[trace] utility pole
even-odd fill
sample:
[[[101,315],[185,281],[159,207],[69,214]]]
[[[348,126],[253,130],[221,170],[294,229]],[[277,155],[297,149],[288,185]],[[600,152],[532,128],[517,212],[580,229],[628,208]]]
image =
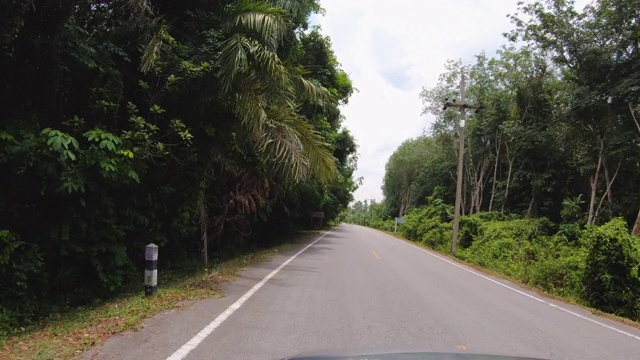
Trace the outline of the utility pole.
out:
[[[461,101],[459,104],[454,98],[453,102],[449,102],[446,98],[443,110],[445,110],[450,107],[455,107],[460,109],[461,116],[459,140],[459,155],[457,171],[457,180],[455,206],[452,243],[451,246],[451,254],[455,255],[457,250],[457,246],[459,227],[462,193],[464,154],[464,139],[465,117],[466,109],[475,109],[475,113],[478,113],[483,107],[482,105],[476,106],[467,104],[465,101],[465,82],[464,67],[461,65],[461,72],[460,91]]]

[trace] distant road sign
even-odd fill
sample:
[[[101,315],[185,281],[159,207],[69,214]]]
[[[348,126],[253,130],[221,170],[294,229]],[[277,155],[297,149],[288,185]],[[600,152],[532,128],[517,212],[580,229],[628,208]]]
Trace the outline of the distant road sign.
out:
[[[311,212],[310,215],[311,224],[313,227],[314,221],[315,223],[314,219],[319,219],[319,224],[321,228],[322,226],[324,216],[324,212]]]
[[[401,217],[396,217],[395,220],[396,224],[401,224],[406,223],[406,219],[405,219]]]

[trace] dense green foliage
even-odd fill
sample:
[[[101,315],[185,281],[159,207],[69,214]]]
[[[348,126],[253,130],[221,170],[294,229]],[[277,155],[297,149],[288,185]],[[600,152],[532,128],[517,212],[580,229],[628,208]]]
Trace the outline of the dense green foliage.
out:
[[[59,308],[114,294],[128,282],[139,282],[145,244],[153,242],[160,246],[160,267],[178,266],[183,261],[204,256],[205,262],[231,255],[249,246],[267,246],[284,230],[307,223],[311,211],[324,211],[326,221],[336,217],[353,199],[356,143],[342,123],[339,105],[346,103],[354,88],[336,60],[329,40],[316,28],[308,29],[307,18],[313,13],[322,11],[317,1],[197,0],[60,0],[0,1],[0,174],[0,333]]]
[[[637,0],[597,1],[580,11],[574,10],[571,1],[551,0],[521,4],[519,14],[511,17],[516,28],[506,35],[510,43],[500,49],[493,58],[481,52],[473,64],[467,66],[451,61],[435,86],[423,89],[424,113],[435,114],[435,122],[426,135],[404,142],[388,160],[383,187],[384,201],[372,207],[352,207],[345,220],[389,230],[386,224],[396,216],[403,216],[408,221],[398,227],[404,237],[443,251],[449,251],[452,237],[452,206],[454,202],[460,113],[456,110],[443,110],[443,104],[460,98],[459,84],[462,72],[467,78],[466,102],[485,106],[481,112],[466,111],[462,213],[458,256],[556,294],[570,297],[603,310],[640,320],[639,248],[640,244],[640,164],[638,157],[640,146],[640,29],[637,25],[640,4]]]

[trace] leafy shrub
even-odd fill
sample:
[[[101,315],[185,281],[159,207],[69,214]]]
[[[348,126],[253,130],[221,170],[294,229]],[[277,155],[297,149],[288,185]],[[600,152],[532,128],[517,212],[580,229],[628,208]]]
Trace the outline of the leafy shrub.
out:
[[[640,256],[638,252],[638,240],[629,235],[625,221],[619,217],[601,226],[594,226],[587,229],[581,241],[590,245],[583,281],[585,298],[590,305],[605,311],[640,320],[640,279],[638,273],[640,265]]]
[[[422,241],[422,235],[424,234],[438,222],[438,221],[429,217],[425,208],[415,209],[405,216],[406,221],[399,229],[401,235],[410,240],[415,241]]]
[[[393,231],[395,227],[395,220],[391,220],[373,219],[369,224],[370,227],[381,230],[386,231]]]
[[[460,218],[459,237],[458,243],[461,248],[466,248],[471,246],[474,238],[478,236],[482,224],[491,221],[502,221],[511,219],[515,219],[515,217],[511,215],[499,212],[482,212],[464,216]]]
[[[582,231],[581,227],[586,223],[585,214],[582,208],[584,201],[581,195],[577,197],[564,199],[562,203],[563,207],[560,214],[561,216],[562,222],[559,226],[559,230],[558,234],[563,235],[570,241],[578,241],[582,235]]]
[[[423,208],[427,217],[433,218],[437,219],[442,222],[448,222],[453,220],[453,206],[450,205],[444,202],[442,199],[430,197],[428,205]]]
[[[42,258],[35,246],[29,246],[20,240],[17,235],[7,230],[0,230],[0,288],[3,292],[2,296],[3,302],[0,308],[0,335],[5,335],[11,332],[18,323],[32,314],[35,299],[35,291],[28,286],[33,284],[35,278],[44,276],[42,268]]]
[[[562,209],[560,213],[563,224],[579,224],[585,222],[585,214],[582,208],[584,201],[581,195],[571,198],[565,198],[562,203]]]
[[[468,248],[472,243],[475,237],[477,237],[480,228],[482,224],[482,220],[476,216],[472,215],[470,216],[464,216],[460,218],[459,231],[459,236],[458,243],[461,248]]]
[[[507,275],[522,278],[526,277],[526,266],[531,263],[541,258],[543,248],[542,244],[548,242],[549,220],[544,219],[524,219],[505,221],[492,221],[481,224],[478,235],[467,249],[463,250],[463,257],[472,262],[501,272]]]
[[[451,223],[443,223],[432,219],[430,224],[430,228],[423,234],[421,240],[423,244],[440,251],[448,251],[451,243],[452,233],[452,227]]]
[[[410,211],[405,217],[406,221],[407,222],[400,227],[400,233],[407,239],[415,241],[424,241],[423,237],[430,231],[441,224],[450,222],[452,219],[452,207],[439,199],[431,199],[429,205]],[[433,234],[429,236],[437,236]],[[441,242],[439,240],[435,242]]]
[[[396,229],[395,223],[395,219],[389,219],[384,222],[384,230],[388,231],[392,231],[395,229]],[[398,226],[398,228],[403,225],[399,224]]]
[[[559,226],[558,235],[563,236],[569,241],[573,242],[577,242],[581,238],[582,234],[582,230],[580,226],[576,224],[560,224]]]
[[[581,298],[582,292],[582,278],[584,273],[587,251],[586,247],[575,246],[563,236],[548,237],[549,241],[540,245],[539,258],[535,261],[528,264],[528,278],[523,280],[548,292],[577,299]]]

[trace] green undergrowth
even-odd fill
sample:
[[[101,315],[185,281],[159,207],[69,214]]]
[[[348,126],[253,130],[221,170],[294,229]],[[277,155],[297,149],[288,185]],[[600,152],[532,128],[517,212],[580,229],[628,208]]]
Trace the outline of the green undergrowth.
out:
[[[137,290],[105,302],[90,306],[71,309],[63,313],[53,314],[31,328],[22,328],[14,335],[0,339],[0,359],[70,359],[92,347],[100,344],[113,335],[130,330],[135,331],[141,329],[143,320],[166,310],[184,307],[191,302],[202,299],[224,296],[219,284],[233,280],[241,270],[250,265],[266,261],[274,255],[310,241],[322,233],[318,231],[303,231],[285,239],[284,243],[271,248],[252,251],[230,260],[213,264],[206,268],[196,263],[187,264],[180,270],[159,272],[159,290],[155,296],[148,298],[143,295],[142,285]]]

